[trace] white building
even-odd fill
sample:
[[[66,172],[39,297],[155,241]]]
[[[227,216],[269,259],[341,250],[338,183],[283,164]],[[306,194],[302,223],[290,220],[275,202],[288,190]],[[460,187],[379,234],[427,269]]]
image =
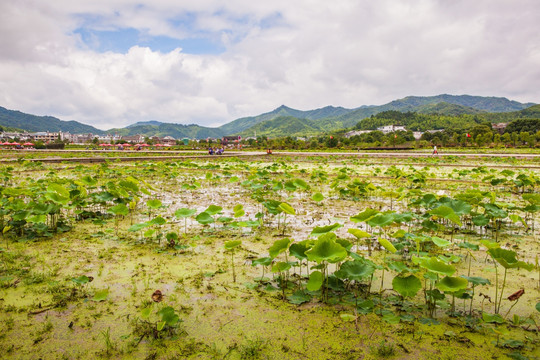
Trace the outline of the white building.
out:
[[[398,131],[407,131],[405,127],[406,126],[396,125],[386,125],[388,126],[383,126],[376,129],[380,131],[381,131],[385,134]]]

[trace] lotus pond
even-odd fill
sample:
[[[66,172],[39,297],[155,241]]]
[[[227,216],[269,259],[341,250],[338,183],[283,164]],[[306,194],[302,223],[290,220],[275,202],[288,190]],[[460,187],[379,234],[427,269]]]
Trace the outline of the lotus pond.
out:
[[[308,154],[241,158],[210,157],[206,158],[94,164],[51,164],[21,160],[0,166],[1,213],[0,266],[0,353],[4,359],[68,359],[109,358],[166,359],[536,359],[540,358],[540,253],[538,211],[540,207],[540,161],[535,158],[526,159],[506,158],[470,159],[465,156],[383,159],[353,155],[316,156]]]

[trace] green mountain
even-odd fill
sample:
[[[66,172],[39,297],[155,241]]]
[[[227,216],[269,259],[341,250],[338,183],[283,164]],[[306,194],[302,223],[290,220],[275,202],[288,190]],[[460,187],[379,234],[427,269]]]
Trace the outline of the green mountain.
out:
[[[484,114],[486,111],[476,109],[472,107],[448,103],[444,102],[439,103],[422,105],[416,108],[414,112],[425,114],[433,114],[455,116],[469,114]]]
[[[432,113],[429,107],[439,104],[439,107],[446,107],[448,111],[451,105],[470,108],[487,112],[509,112],[522,110],[536,104],[530,103],[525,104],[499,97],[487,97],[464,95],[459,96],[443,94],[442,95],[426,97],[410,96],[383,105],[364,108],[360,108],[331,120],[332,121],[338,123],[343,127],[352,127],[360,121],[378,113],[385,111],[393,110],[403,112],[417,112]],[[451,113],[442,113],[445,115],[451,115]],[[463,110],[465,114],[471,113]],[[458,108],[454,107],[454,111]]]
[[[59,131],[73,133],[83,133],[104,134],[107,133],[94,127],[80,123],[76,121],[63,121],[57,118],[49,116],[40,116],[32,115],[0,107],[0,126],[22,129],[31,132],[39,132],[44,131],[57,132]]]
[[[279,116],[279,117],[261,122],[240,133],[240,135],[244,137],[253,136],[282,137],[291,136],[308,136],[320,134],[322,131],[319,127],[313,124],[313,120],[297,118],[292,116]]]
[[[489,113],[481,116],[485,119],[491,122],[497,123],[500,122],[509,122],[516,119],[540,119],[540,105],[534,105],[522,110],[510,112],[502,113]]]
[[[303,111],[290,108],[284,105],[283,105],[272,111],[257,116],[240,118],[219,127],[225,135],[237,134],[241,133],[259,123],[279,117],[291,117],[304,119],[315,120],[327,118],[331,118],[346,114],[352,111],[351,109],[346,109],[342,107],[337,107],[329,106],[315,110]]]
[[[150,125],[144,123],[145,122],[132,125],[125,128],[113,129],[108,130],[109,133],[116,133],[120,135],[129,136],[141,134],[145,136],[159,136],[157,137],[171,136],[176,139],[189,138],[193,138],[202,139],[210,137],[213,138],[220,138],[225,134],[218,128],[210,128],[192,124],[188,125],[156,122],[152,121]],[[157,123],[159,125],[153,125]]]

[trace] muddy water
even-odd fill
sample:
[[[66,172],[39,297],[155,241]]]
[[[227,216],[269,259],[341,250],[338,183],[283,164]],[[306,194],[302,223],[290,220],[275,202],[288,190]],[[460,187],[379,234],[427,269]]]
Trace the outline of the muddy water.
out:
[[[277,228],[278,218],[266,215],[264,228],[247,232],[216,226],[202,226],[192,219],[187,220],[186,249],[167,248],[162,241],[142,239],[140,234],[128,232],[129,220],[121,221],[117,235],[112,223],[99,227],[89,222],[77,223],[71,232],[36,242],[10,242],[9,247],[2,245],[2,274],[9,274],[10,280],[3,279],[0,291],[0,352],[2,357],[23,359],[160,358],[238,359],[243,358],[292,359],[377,359],[387,346],[393,349],[395,359],[484,359],[513,351],[491,344],[498,338],[489,326],[478,330],[467,328],[438,310],[441,325],[432,326],[415,323],[388,324],[373,314],[358,317],[358,331],[354,323],[344,322],[339,315],[352,312],[350,305],[326,305],[315,299],[299,307],[281,299],[280,292],[257,289],[253,279],[261,275],[262,268],[250,266],[252,258],[266,256],[273,241],[286,236],[298,241],[307,239],[313,227],[339,223],[345,226],[336,231],[338,236],[352,240],[346,229],[360,225],[347,220],[367,207],[389,210],[388,200],[376,195],[360,201],[343,200],[324,183],[316,186],[325,196],[322,205],[310,200],[310,194],[280,192],[276,197],[296,208],[297,216],[287,216],[285,231]],[[225,216],[232,216],[232,207],[242,203],[247,214],[241,218],[253,220],[262,207],[251,197],[251,190],[225,180],[207,181],[201,172],[187,173],[174,179],[157,179],[153,184],[160,192],[159,197],[165,207],[158,212],[170,222],[160,230],[184,233],[184,221],[173,219],[175,209],[186,207],[202,211],[212,204],[223,206]],[[525,294],[510,313],[539,320],[533,306],[539,299],[537,272],[510,269],[503,299],[523,286]],[[158,323],[157,310],[165,305],[173,306],[182,321],[176,330],[154,339],[152,334],[140,340],[136,332],[142,308],[152,306],[151,323]],[[517,225],[502,236],[503,246],[518,250],[520,258],[531,262],[539,251],[537,234],[526,233]],[[499,329],[501,343],[506,340],[519,340],[525,344],[523,355],[532,356],[538,351],[538,333],[522,330],[518,327],[505,326]],[[486,260],[485,252],[477,251],[470,274],[495,280],[494,264]],[[224,252],[223,243],[232,239],[242,239],[242,249],[233,256],[238,280],[233,284],[230,254]],[[179,190],[181,183],[194,177],[202,184],[201,188],[190,191]],[[451,194],[461,189],[449,189],[443,184],[433,184],[431,191]],[[93,276],[94,280],[86,285],[77,285],[71,279],[81,275]],[[490,235],[470,234],[458,235],[459,239],[475,242]],[[107,288],[110,293],[105,301],[93,301],[94,293]],[[165,295],[162,303],[152,303],[151,294],[158,289]],[[135,223],[150,219],[142,203]],[[475,290],[494,298],[494,287],[479,287]],[[468,260],[463,260],[458,266],[458,274],[467,274]],[[390,188],[397,183],[376,179],[375,185]],[[353,169],[359,174],[368,174],[371,170],[359,164]],[[405,200],[393,203],[393,209],[400,211],[407,207]],[[386,272],[385,287],[390,293],[392,275]],[[440,253],[466,255],[456,248],[444,250]],[[378,291],[381,273],[377,271],[373,291]],[[512,304],[504,299],[501,314],[505,314]],[[450,174],[446,170],[434,169],[436,177]],[[484,309],[491,313],[493,305],[484,299]],[[376,251],[372,260],[381,263],[382,255]],[[298,169],[310,169],[311,163],[299,163]],[[475,309],[479,309],[481,300],[480,296],[474,300]],[[240,181],[246,180],[248,174],[241,174]],[[271,165],[258,163],[258,169]],[[458,310],[464,305],[457,301]],[[283,215],[278,222],[283,226]],[[420,294],[415,301],[422,302]],[[507,200],[517,201],[510,195]]]

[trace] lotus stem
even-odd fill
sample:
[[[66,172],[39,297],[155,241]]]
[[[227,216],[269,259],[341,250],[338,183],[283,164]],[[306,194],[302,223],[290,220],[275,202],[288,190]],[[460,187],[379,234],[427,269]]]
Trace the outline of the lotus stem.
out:
[[[502,286],[498,303],[498,306],[497,313],[499,313],[502,301],[502,297],[504,292],[505,285],[507,273],[507,268],[505,268],[503,282]]]

